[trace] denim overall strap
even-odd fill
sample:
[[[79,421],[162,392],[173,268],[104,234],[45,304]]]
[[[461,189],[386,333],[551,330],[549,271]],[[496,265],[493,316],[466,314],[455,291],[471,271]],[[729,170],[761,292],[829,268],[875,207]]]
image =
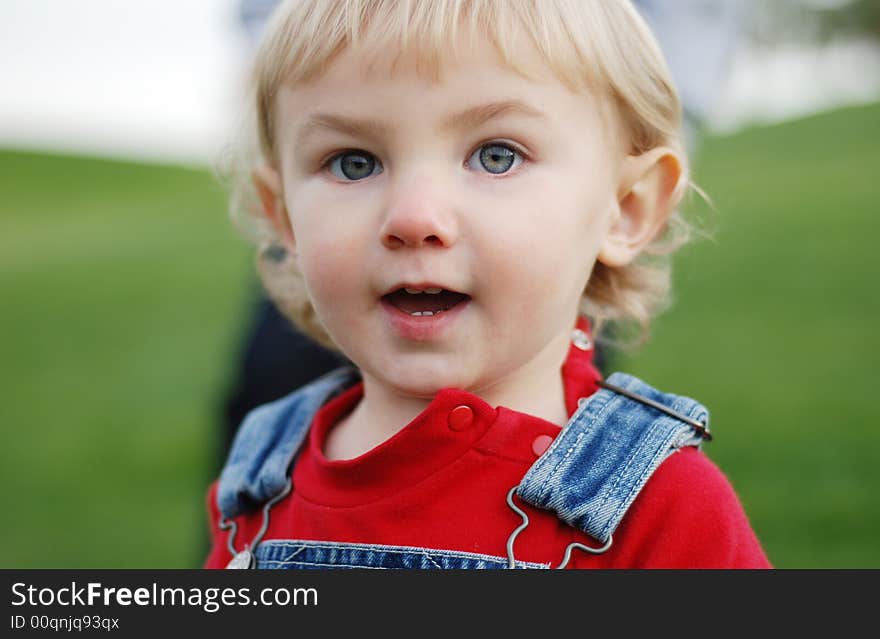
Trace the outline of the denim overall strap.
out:
[[[217,500],[222,515],[230,519],[254,509],[283,491],[286,486],[290,464],[305,438],[318,409],[333,397],[354,384],[358,378],[357,372],[349,367],[334,370],[283,398],[254,409],[245,418],[235,438],[219,481]]]
[[[608,541],[639,492],[663,460],[683,446],[700,446],[702,439],[694,427],[657,409],[603,387],[582,404],[548,449],[527,472],[516,490],[517,496],[531,505],[554,512],[559,518],[604,543]],[[661,392],[630,375],[615,373],[608,378],[608,383],[659,403],[675,412],[704,424],[708,424],[708,411],[693,399]]]

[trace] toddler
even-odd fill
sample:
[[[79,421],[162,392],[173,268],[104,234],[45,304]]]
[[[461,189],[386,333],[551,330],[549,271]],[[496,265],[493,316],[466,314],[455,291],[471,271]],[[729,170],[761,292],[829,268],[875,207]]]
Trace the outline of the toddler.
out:
[[[277,8],[255,62],[254,99],[258,148],[249,165],[250,189],[238,188],[233,202],[250,216],[261,243],[260,271],[267,289],[287,315],[317,340],[340,350],[354,363],[247,415],[209,500],[214,540],[207,567],[537,568],[764,567],[769,565],[732,488],[698,447],[709,435],[707,411],[696,401],[657,390],[621,372],[603,380],[591,361],[594,335],[611,319],[645,328],[668,294],[669,254],[684,241],[688,229],[676,208],[689,184],[678,99],[657,44],[627,0],[292,0]]]

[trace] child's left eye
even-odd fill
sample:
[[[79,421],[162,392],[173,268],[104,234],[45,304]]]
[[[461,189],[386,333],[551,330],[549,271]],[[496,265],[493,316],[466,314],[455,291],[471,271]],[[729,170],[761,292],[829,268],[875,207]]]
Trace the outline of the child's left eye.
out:
[[[524,159],[517,150],[506,144],[498,142],[492,142],[481,146],[468,158],[467,164],[470,169],[477,171],[484,171],[494,174],[503,174],[520,165]]]

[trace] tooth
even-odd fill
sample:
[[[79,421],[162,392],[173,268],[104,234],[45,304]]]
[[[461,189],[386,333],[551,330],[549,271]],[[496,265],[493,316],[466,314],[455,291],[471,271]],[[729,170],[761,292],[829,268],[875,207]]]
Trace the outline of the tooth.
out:
[[[411,316],[433,316],[434,314],[433,312],[429,311],[417,311],[412,313],[411,312]]]
[[[406,288],[404,288],[405,291],[410,294],[418,294],[422,292],[420,289]]]
[[[432,294],[438,294],[444,289],[440,288],[428,288],[424,290],[425,293]]]

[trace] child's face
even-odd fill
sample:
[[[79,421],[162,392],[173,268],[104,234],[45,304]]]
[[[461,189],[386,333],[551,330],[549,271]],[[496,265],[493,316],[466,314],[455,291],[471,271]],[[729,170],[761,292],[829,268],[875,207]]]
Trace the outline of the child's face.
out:
[[[366,375],[401,395],[430,398],[440,388],[455,387],[476,392],[501,384],[545,379],[549,369],[557,375],[567,349],[581,295],[618,210],[617,188],[623,152],[620,132],[594,95],[573,93],[558,82],[535,54],[524,53],[536,83],[501,65],[493,49],[487,44],[460,56],[460,65],[444,67],[439,83],[420,76],[410,62],[402,58],[393,70],[381,64],[369,71],[356,51],[347,51],[308,85],[284,86],[277,99],[278,186],[292,231],[288,236],[318,316],[336,343]],[[406,295],[402,287],[447,289],[462,295]],[[431,316],[411,313],[453,305]]]

